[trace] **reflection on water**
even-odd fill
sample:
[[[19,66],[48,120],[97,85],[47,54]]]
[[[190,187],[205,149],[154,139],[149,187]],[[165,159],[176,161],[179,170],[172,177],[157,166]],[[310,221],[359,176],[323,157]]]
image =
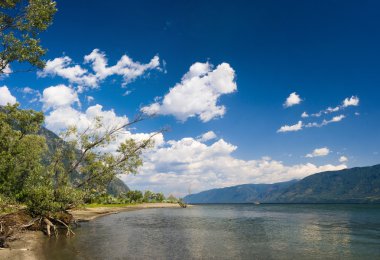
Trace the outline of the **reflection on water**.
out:
[[[69,239],[51,239],[45,243],[47,259],[197,259],[201,258],[228,259],[371,259],[380,259],[380,206],[368,205],[265,205],[217,205],[197,206],[185,209],[151,209],[122,213],[101,218],[89,223],[82,224],[81,228],[76,230],[76,237]]]

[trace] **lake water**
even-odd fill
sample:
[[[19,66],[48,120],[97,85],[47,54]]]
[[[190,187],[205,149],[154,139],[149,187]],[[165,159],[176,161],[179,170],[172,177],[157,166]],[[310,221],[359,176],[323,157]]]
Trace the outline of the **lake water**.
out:
[[[66,239],[62,237],[57,240],[53,238],[46,242],[45,247],[48,259],[370,259],[380,259],[380,205],[289,205],[285,204],[259,205],[199,205],[185,209],[148,209],[121,213],[100,218],[94,221],[82,224],[80,228],[75,230],[76,234],[74,238]]]

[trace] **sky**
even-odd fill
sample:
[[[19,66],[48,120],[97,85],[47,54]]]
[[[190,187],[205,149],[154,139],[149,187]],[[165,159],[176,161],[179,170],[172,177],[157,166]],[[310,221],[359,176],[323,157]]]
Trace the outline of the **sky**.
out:
[[[64,0],[57,3],[58,10],[53,25],[41,35],[41,43],[48,48],[47,65],[44,70],[10,74],[0,79],[0,105],[19,102],[22,107],[45,111],[45,126],[57,134],[72,124],[83,130],[97,116],[101,116],[107,125],[126,123],[140,112],[157,116],[129,128],[117,141],[122,141],[126,138],[144,138],[167,126],[171,130],[156,136],[155,146],[144,154],[144,165],[136,176],[120,176],[132,189],[151,190],[182,196],[207,189],[247,183],[271,183],[301,178],[317,172],[378,164],[380,160],[380,62],[380,3],[376,1],[190,1],[90,1]],[[26,65],[12,63],[8,69],[15,72]],[[109,151],[118,146],[115,142]]]

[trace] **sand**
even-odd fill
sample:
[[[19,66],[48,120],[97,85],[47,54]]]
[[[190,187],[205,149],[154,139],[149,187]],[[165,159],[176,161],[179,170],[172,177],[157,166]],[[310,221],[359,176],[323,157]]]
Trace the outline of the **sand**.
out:
[[[71,210],[70,212],[74,217],[77,221],[81,222],[82,221],[89,221],[99,217],[111,214],[116,214],[120,212],[130,211],[137,210],[152,208],[180,208],[179,204],[175,203],[142,203],[144,204],[131,205],[119,207],[100,207],[80,209]]]
[[[42,248],[43,240],[46,239],[44,234],[40,231],[26,231],[19,234],[19,239],[8,243],[10,247],[5,249],[0,249],[0,259],[24,260],[44,260]]]

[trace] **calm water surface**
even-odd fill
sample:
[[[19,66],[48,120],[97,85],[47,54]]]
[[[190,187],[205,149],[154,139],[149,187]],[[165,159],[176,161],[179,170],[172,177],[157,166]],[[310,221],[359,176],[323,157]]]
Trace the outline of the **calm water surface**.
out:
[[[48,240],[45,245],[47,259],[370,259],[380,259],[380,205],[262,205],[208,205],[196,206],[185,209],[149,209],[122,213],[103,217],[91,222],[82,224],[80,228],[76,229],[76,237],[69,239],[61,238]]]

